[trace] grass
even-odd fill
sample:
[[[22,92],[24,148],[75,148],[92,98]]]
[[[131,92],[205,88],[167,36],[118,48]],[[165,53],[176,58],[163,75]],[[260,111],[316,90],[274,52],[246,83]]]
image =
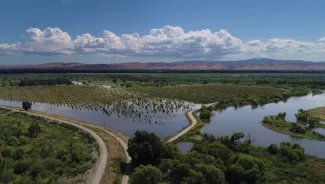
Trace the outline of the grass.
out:
[[[304,134],[300,133],[297,133],[290,131],[290,126],[291,128],[292,123],[281,119],[270,119],[270,122],[267,123],[263,122],[263,125],[267,128],[275,131],[281,133],[289,135],[293,137],[310,139],[317,140],[325,141],[325,137],[318,133],[312,130],[306,129],[306,131]]]
[[[96,160],[97,150],[97,146],[94,140],[87,134],[73,127],[55,122],[46,120],[46,119],[15,112],[7,114],[1,113],[0,120],[0,153],[1,151],[0,162],[1,167],[0,174],[0,182],[9,183],[15,181],[19,183],[20,180],[27,181],[31,183],[48,182],[52,180],[57,180],[63,183],[67,181],[75,183],[78,181],[83,182],[86,178],[86,172],[93,167]],[[30,133],[29,129],[31,125],[37,123],[42,130],[36,136]],[[6,153],[10,148],[14,154]],[[34,170],[37,168],[39,169],[35,174]],[[3,163],[8,163],[3,165]]]
[[[272,87],[266,87],[242,85],[235,85],[213,84],[197,84],[195,85],[181,85],[177,86],[155,87],[150,86],[148,87],[142,87],[138,86],[130,88],[132,90],[138,92],[147,94],[152,97],[172,98],[194,102],[201,103],[209,103],[218,101],[222,100],[236,96],[237,97],[243,97],[252,95],[256,96],[268,94],[281,94],[287,92],[286,90]]]
[[[312,109],[311,109],[306,112],[313,117],[319,118],[320,119],[324,121],[325,121],[325,107],[320,107]],[[320,123],[317,125],[321,128],[325,128],[325,124]]]
[[[132,98],[134,95],[129,93],[124,90],[120,89],[114,89],[108,90],[100,87],[80,86],[69,85],[69,86],[62,85],[58,86],[39,86],[17,87],[0,87],[0,99],[6,100],[17,101],[25,101],[47,103],[51,104],[66,105],[76,108],[81,108],[92,109],[97,108],[101,109],[100,105],[109,105],[120,100]]]

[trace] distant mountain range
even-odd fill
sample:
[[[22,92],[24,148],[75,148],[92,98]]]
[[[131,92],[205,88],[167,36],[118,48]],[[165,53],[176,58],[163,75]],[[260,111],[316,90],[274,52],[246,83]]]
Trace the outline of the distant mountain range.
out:
[[[1,70],[12,69],[57,69],[80,70],[128,70],[132,69],[147,70],[155,70],[159,69],[164,70],[309,70],[307,71],[316,70],[325,70],[325,62],[314,62],[298,60],[278,60],[263,58],[257,59],[251,59],[235,61],[186,61],[165,63],[161,62],[151,62],[147,63],[137,62],[126,63],[110,64],[95,64],[73,63],[53,63],[30,65],[1,65],[0,68]]]

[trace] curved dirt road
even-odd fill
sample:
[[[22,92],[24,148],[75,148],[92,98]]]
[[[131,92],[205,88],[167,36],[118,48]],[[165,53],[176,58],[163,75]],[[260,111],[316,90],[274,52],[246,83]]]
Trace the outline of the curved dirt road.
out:
[[[105,170],[108,157],[107,148],[103,140],[94,132],[93,131],[78,124],[73,123],[55,118],[26,111],[20,111],[16,109],[1,106],[1,108],[4,108],[12,111],[26,113],[26,114],[30,114],[36,116],[42,117],[48,119],[58,121],[58,122],[68,124],[76,127],[88,133],[95,139],[99,146],[99,150],[100,154],[98,159],[98,163],[95,166],[94,174],[90,176],[92,176],[92,178],[87,179],[88,182],[92,184],[100,184],[100,182],[104,173]],[[117,136],[113,135],[111,136],[115,136],[116,137]]]
[[[174,136],[170,138],[165,142],[170,143],[174,141],[185,134],[189,131],[197,124],[197,120],[193,117],[193,110],[190,111],[186,112],[187,114],[188,120],[189,118],[190,125],[184,129],[180,132],[178,133]]]

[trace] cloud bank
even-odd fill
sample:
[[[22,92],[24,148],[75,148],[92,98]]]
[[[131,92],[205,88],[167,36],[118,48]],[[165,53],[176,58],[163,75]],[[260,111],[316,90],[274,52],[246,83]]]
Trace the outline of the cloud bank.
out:
[[[227,30],[222,29],[216,32],[207,29],[196,31],[185,32],[181,27],[168,25],[163,27],[150,30],[148,34],[142,36],[137,33],[117,35],[111,31],[105,30],[100,38],[87,33],[79,35],[74,39],[66,32],[58,28],[48,28],[41,30],[38,28],[31,28],[25,31],[20,42],[12,44],[6,43],[0,43],[0,54],[11,55],[22,55],[26,54],[31,55],[71,55],[75,54],[82,55],[108,55],[125,57],[132,56],[148,56],[152,57],[156,56],[180,58],[203,59],[214,59],[227,58],[233,55],[239,55],[251,57],[267,56],[268,54],[317,53],[321,53],[325,51],[325,37],[321,38],[317,41],[313,42],[304,42],[296,40],[288,39],[273,38],[266,41],[256,40],[245,42],[229,33]]]

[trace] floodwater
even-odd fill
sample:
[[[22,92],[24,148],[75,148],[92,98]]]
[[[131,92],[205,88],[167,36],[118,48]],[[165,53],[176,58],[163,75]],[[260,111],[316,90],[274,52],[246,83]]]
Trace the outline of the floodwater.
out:
[[[249,133],[254,144],[260,146],[267,146],[271,144],[279,144],[286,141],[299,144],[305,148],[305,152],[312,155],[325,158],[325,141],[320,141],[305,139],[301,139],[293,137],[270,130],[264,127],[262,123],[264,116],[271,115],[275,115],[280,112],[287,112],[287,121],[296,121],[295,115],[299,109],[308,109],[325,106],[325,93],[318,95],[309,95],[302,97],[292,97],[285,102],[273,103],[258,107],[254,109],[250,106],[245,106],[237,109],[230,107],[222,111],[215,112],[210,123],[208,123],[202,128],[202,132],[218,136],[230,135],[234,132],[244,132],[247,136]],[[168,115],[153,113],[149,116],[150,122],[148,120],[138,119],[116,114],[107,114],[101,111],[94,111],[83,109],[72,109],[71,107],[36,103],[31,107],[35,110],[61,115],[80,120],[114,130],[122,133],[132,138],[136,130],[144,130],[154,133],[162,139],[174,135],[188,125],[189,122],[185,116],[185,109],[179,109]],[[0,105],[21,107],[21,102],[16,102],[0,100]],[[179,143],[178,145],[182,152],[186,152],[191,149],[192,144],[186,143]],[[192,109],[200,108],[200,105],[195,104],[191,104]],[[325,130],[315,129],[318,133],[325,133]],[[155,118],[159,118],[159,123],[156,123]]]
[[[35,103],[32,105],[32,109],[35,110],[61,115],[80,120],[96,125],[122,133],[127,136],[132,137],[137,130],[143,130],[154,133],[158,136],[163,139],[176,134],[181,130],[188,126],[189,123],[185,115],[186,109],[180,109],[174,110],[172,114],[167,115],[162,113],[158,113],[152,114],[150,122],[142,118],[136,119],[133,117],[124,116],[120,114],[107,114],[101,111],[93,111],[85,109],[74,109],[67,106],[53,105],[41,103]],[[0,100],[0,105],[10,106],[17,107],[22,107],[21,102],[17,102],[2,100]],[[198,105],[193,104],[189,105],[194,109],[199,108]]]
[[[203,127],[201,131],[210,134],[217,136],[221,136],[230,135],[234,132],[244,132],[247,136],[249,133],[255,145],[263,146],[267,146],[271,144],[279,144],[286,141],[299,144],[304,147],[306,153],[320,157],[325,157],[325,141],[320,141],[296,138],[270,130],[264,127],[262,123],[263,118],[268,115],[275,115],[281,112],[287,112],[287,121],[295,122],[296,120],[295,115],[300,108],[305,110],[322,106],[325,106],[325,94],[321,94],[319,95],[309,95],[302,97],[294,97],[289,99],[285,102],[273,103],[258,107],[254,109],[250,106],[245,106],[237,109],[230,107],[223,111],[215,112],[210,122]]]

